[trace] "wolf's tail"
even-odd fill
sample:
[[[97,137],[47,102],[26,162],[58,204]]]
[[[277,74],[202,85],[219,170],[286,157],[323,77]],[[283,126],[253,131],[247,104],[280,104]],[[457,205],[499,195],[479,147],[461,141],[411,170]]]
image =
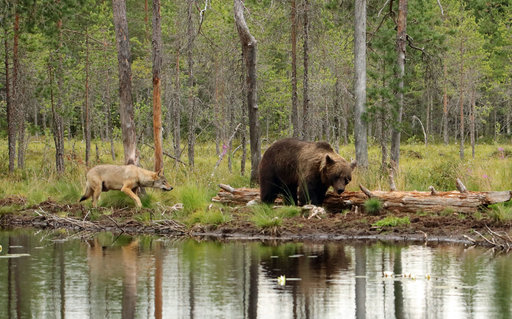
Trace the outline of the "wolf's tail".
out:
[[[79,202],[83,201],[89,198],[93,195],[93,191],[91,187],[90,187],[88,183],[87,183],[84,195],[80,198]]]

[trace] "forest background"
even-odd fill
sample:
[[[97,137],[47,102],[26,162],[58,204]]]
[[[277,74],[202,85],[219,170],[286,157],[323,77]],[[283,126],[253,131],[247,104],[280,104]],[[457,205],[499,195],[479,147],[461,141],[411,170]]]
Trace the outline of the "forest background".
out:
[[[366,82],[365,110],[361,115],[370,146],[377,146],[380,159],[369,164],[386,171],[393,164],[389,156],[393,132],[400,132],[404,144],[460,144],[459,157],[464,158],[464,144],[507,142],[511,134],[512,20],[511,1],[461,1],[457,0],[383,1],[368,0],[366,4]],[[119,95],[120,85],[112,2],[95,0],[15,1],[3,0],[1,12],[2,42],[0,73],[0,134],[9,140],[9,152],[2,152],[2,172],[25,168],[25,155],[32,145],[45,144],[39,151],[47,163],[52,137],[56,148],[56,172],[65,172],[64,161],[91,167],[91,143],[96,146],[96,162],[108,155],[108,161],[121,163],[118,141],[123,139]],[[354,143],[356,91],[355,87],[354,43],[355,5],[362,1],[320,0],[245,0],[244,12],[248,27],[258,46],[256,63],[259,136],[265,146],[281,137],[296,136],[311,140],[327,140],[337,149]],[[233,1],[186,0],[161,2],[161,93],[163,149],[168,159],[187,168],[195,167],[195,143],[215,143],[216,158],[227,154],[231,171],[231,157],[237,155],[242,160],[237,166],[243,176],[248,138],[247,71],[233,12]],[[153,146],[153,51],[152,2],[127,0],[126,5],[130,50],[131,79],[135,130],[135,143],[147,160],[147,150]],[[397,36],[399,5],[405,3],[407,16],[405,71],[401,77],[397,58]]]

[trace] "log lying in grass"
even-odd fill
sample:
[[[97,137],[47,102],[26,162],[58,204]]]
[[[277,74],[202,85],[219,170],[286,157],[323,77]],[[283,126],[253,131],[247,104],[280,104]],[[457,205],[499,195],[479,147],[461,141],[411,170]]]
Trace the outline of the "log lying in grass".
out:
[[[339,195],[329,192],[326,195],[323,206],[330,212],[340,212],[346,209],[350,209],[354,206],[362,206],[366,200],[370,197],[379,199],[382,203],[384,209],[392,211],[405,212],[413,213],[418,212],[437,213],[443,211],[450,211],[462,213],[474,213],[480,208],[492,204],[509,201],[511,198],[511,191],[505,191],[475,192],[469,191],[462,192],[458,191],[441,192],[431,188],[431,191],[370,191],[361,186],[364,191],[351,192],[347,191]],[[220,184],[221,190],[211,201],[232,205],[243,205],[252,200],[259,200],[259,190],[252,188],[233,188],[227,185]]]

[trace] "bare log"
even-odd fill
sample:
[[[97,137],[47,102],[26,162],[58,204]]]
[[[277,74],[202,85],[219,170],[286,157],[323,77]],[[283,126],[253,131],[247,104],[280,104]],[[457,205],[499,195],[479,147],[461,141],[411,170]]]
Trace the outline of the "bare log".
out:
[[[375,197],[382,201],[384,209],[392,211],[416,213],[417,212],[439,213],[444,210],[450,210],[461,213],[474,213],[479,209],[488,205],[507,201],[511,199],[511,191],[505,191],[475,192],[469,191],[463,193],[456,191],[443,192],[435,191],[368,191],[371,197]],[[354,192],[346,191],[340,195],[338,195],[332,192],[328,192],[324,201],[323,206],[328,212],[340,212],[345,209],[362,206],[369,196],[361,191]],[[243,205],[252,200],[259,200],[259,190],[254,188],[233,188],[232,192],[221,189],[219,193],[211,201],[222,203],[229,205]]]
[[[459,178],[457,178],[456,181],[456,186],[458,190],[462,193],[466,193],[467,191],[466,187],[465,186]]]

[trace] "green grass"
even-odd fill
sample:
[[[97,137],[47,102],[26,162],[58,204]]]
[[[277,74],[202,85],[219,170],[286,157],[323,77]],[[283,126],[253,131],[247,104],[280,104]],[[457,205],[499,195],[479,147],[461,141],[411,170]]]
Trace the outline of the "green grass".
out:
[[[495,204],[490,206],[490,208],[488,211],[489,216],[497,223],[504,223],[508,222],[512,220],[512,201],[508,201],[510,202]]]
[[[372,224],[372,226],[379,228],[388,227],[394,227],[410,225],[410,220],[408,216],[401,218],[393,216],[388,216]]]
[[[252,212],[253,214],[250,219],[258,228],[264,229],[269,228],[278,227],[282,225],[283,219],[287,218],[291,218],[297,216],[301,213],[301,208],[294,206],[284,206],[274,209],[271,205],[261,204],[252,207]]]
[[[364,208],[365,212],[371,215],[378,215],[381,210],[383,206],[381,201],[377,198],[370,198],[364,202]]]
[[[218,226],[218,225],[229,222],[233,217],[229,214],[223,213],[221,209],[217,208],[215,208],[208,210],[202,210],[196,211],[189,215],[185,220],[185,224],[189,226],[197,224]]]
[[[476,157],[472,160],[469,144],[465,150],[466,157],[462,162],[458,156],[459,145],[429,144],[426,148],[422,143],[412,144],[401,143],[400,167],[394,179],[398,190],[420,190],[427,191],[429,186],[433,184],[437,191],[455,190],[455,180],[458,176],[469,190],[479,191],[502,190],[512,190],[512,163],[510,159],[512,152],[512,146],[508,144],[481,144],[476,146]],[[164,157],[165,174],[169,182],[175,188],[170,192],[148,189],[146,197],[141,198],[143,207],[154,210],[155,217],[161,207],[183,202],[185,209],[171,216],[185,221],[190,216],[190,220],[214,224],[230,216],[225,213],[220,214],[214,208],[211,213],[207,209],[212,197],[218,192],[218,183],[229,184],[234,187],[249,187],[250,161],[248,156],[246,163],[245,176],[240,175],[241,150],[235,152],[232,162],[232,171],[228,170],[228,162],[226,156],[215,171],[213,169],[218,158],[214,142],[199,142],[196,146],[195,165],[193,169],[168,157]],[[37,204],[50,198],[62,203],[77,203],[83,192],[87,168],[83,162],[85,151],[85,143],[80,140],[65,140],[65,172],[60,175],[55,172],[54,147],[52,136],[30,137],[26,155],[26,166],[24,170],[17,169],[13,174],[8,174],[7,139],[0,140],[0,198],[18,195],[28,198],[25,206]],[[368,152],[370,165],[367,170],[355,169],[352,181],[347,187],[347,191],[358,191],[359,183],[371,190],[389,190],[388,173],[380,170],[381,153],[377,144],[370,145]],[[301,214],[297,208],[283,208],[281,212],[262,208],[258,211],[254,211],[252,218],[262,227],[274,227],[282,223],[282,219]],[[111,159],[109,143],[104,143],[96,139],[92,145],[98,144],[99,154],[97,163],[95,146],[92,150],[90,166],[107,163],[122,164],[123,150],[121,140],[115,143],[116,160]],[[111,191],[102,194],[100,204],[104,207],[135,207],[133,200],[121,192]],[[153,150],[146,146],[139,146],[142,167],[152,169],[153,165]],[[347,159],[355,158],[354,145],[340,145],[339,153]],[[507,209],[501,208],[488,213],[495,221],[507,220],[508,216]],[[11,212],[15,207],[5,207],[0,212]],[[262,154],[269,145],[265,141],[262,145]],[[189,162],[185,153],[181,160]],[[447,210],[441,214],[450,214],[454,211]],[[234,141],[235,148],[239,145],[239,141]],[[164,141],[164,145],[170,145],[169,141]],[[90,200],[84,204],[90,206]],[[372,208],[379,204],[373,203]]]
[[[273,210],[271,206],[263,204],[252,207],[253,216],[249,219],[259,228],[264,229],[273,227],[277,227],[281,226],[282,222],[282,218],[277,215],[275,210]]]

